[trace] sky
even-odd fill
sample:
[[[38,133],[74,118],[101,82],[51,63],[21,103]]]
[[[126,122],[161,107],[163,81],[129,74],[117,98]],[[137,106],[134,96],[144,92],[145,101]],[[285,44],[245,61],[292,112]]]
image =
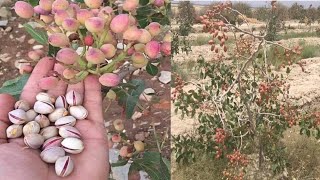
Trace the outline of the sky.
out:
[[[309,7],[309,6],[311,3],[313,7],[317,7],[320,6],[320,1],[318,0],[311,0],[313,1],[307,0],[309,1],[303,0],[294,0],[296,1],[288,0],[278,0],[278,2],[280,2],[285,5],[290,7],[290,6],[296,2],[299,4],[304,6],[305,7]],[[263,7],[270,4],[270,0],[269,1],[265,0],[232,0],[232,2],[243,2],[247,3],[253,7]],[[204,5],[209,4],[213,2],[222,2],[218,0],[210,0],[212,1],[204,0],[189,0],[195,4],[202,4]],[[174,0],[171,2],[176,3],[174,2],[179,2],[179,0]]]

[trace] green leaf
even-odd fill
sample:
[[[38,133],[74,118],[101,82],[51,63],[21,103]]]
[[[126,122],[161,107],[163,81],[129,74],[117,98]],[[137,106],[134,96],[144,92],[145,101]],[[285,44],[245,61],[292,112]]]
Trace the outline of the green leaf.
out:
[[[48,42],[48,37],[45,31],[40,31],[36,30],[29,24],[26,23],[23,25],[26,30],[38,43],[43,44],[47,44]]]
[[[49,44],[49,49],[48,56],[53,57],[55,57],[57,53],[61,48],[52,46],[53,45]]]
[[[126,84],[122,84],[122,87],[125,87],[129,89],[127,93],[124,89],[125,88],[117,88],[113,89],[119,98],[119,101],[118,101],[120,105],[124,106],[124,107],[126,111],[126,116],[127,118],[131,118],[134,112],[134,109],[138,102],[140,94],[142,93],[145,88],[145,85],[143,80],[138,79],[134,79],[132,80]]]
[[[139,4],[142,5],[147,5],[149,2],[149,0],[139,0]]]
[[[128,162],[128,160],[119,160],[119,161],[115,163],[111,163],[111,166],[114,167],[123,166],[127,164]]]
[[[142,159],[137,159],[131,164],[130,171],[135,170],[142,170],[148,173],[148,174],[152,180],[170,180],[170,172],[168,168],[170,163],[168,160],[162,160],[165,158],[162,158],[160,153],[158,152],[145,152]]]
[[[149,62],[146,67],[146,71],[151,75],[153,76],[157,75],[158,71],[158,70],[157,66],[154,65]]]
[[[24,74],[14,79],[6,81],[0,89],[0,93],[7,93],[13,96],[17,99],[19,99],[21,93],[26,83],[27,82],[30,75],[28,74]]]
[[[38,5],[39,4],[39,0],[28,0],[29,4],[30,4],[34,7]]]
[[[84,3],[84,0],[74,0],[79,3]]]

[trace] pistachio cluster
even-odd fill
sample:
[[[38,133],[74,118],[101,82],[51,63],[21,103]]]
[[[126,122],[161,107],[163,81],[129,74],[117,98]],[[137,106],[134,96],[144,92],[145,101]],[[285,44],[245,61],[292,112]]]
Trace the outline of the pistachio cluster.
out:
[[[129,67],[138,69],[146,67],[149,62],[164,56],[170,56],[171,52],[171,37],[170,32],[163,27],[160,23],[151,21],[152,17],[145,27],[141,26],[137,13],[138,9],[142,7],[137,0],[111,1],[105,4],[103,0],[85,0],[83,4],[76,1],[62,0],[40,0],[38,4],[34,7],[29,3],[22,1],[16,1],[14,9],[19,17],[36,21],[41,28],[45,30],[48,36],[48,44],[59,49],[54,58],[56,62],[63,66],[58,74],[44,77],[40,86],[43,90],[49,89],[57,84],[59,80],[63,80],[69,83],[78,83],[90,74],[100,75],[99,82],[103,85],[109,87],[113,87],[118,85],[122,77],[119,77],[120,72]],[[151,0],[146,6],[151,6],[155,12],[165,12],[165,6],[170,1],[160,0]],[[39,58],[32,54],[31,59],[37,61]]]
[[[32,109],[29,103],[23,100],[20,100],[15,103],[15,110],[13,110],[8,113],[9,119],[13,124],[6,129],[7,138],[18,138],[24,136],[24,142],[27,147],[34,149],[41,149],[40,158],[47,163],[55,163],[55,170],[57,175],[63,177],[68,176],[73,171],[74,165],[72,159],[65,153],[73,154],[77,154],[82,152],[84,148],[84,145],[81,139],[81,134],[78,129],[74,127],[77,120],[84,120],[88,115],[88,111],[82,106],[83,98],[81,94],[75,91],[71,90],[64,97],[63,95],[56,98],[47,93],[41,92],[36,97],[36,101]]]

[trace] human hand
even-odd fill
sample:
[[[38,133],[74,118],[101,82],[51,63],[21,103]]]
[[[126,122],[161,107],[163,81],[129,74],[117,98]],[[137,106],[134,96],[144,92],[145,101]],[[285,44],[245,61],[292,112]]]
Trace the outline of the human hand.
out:
[[[0,94],[0,179],[25,180],[57,180],[61,179],[68,180],[106,180],[109,174],[107,140],[105,135],[105,131],[102,108],[101,86],[96,77],[92,76],[88,76],[83,82],[73,85],[68,85],[62,81],[53,89],[47,92],[55,96],[63,95],[70,90],[74,90],[82,94],[84,98],[83,106],[87,109],[89,113],[86,120],[78,120],[75,126],[81,133],[85,148],[81,154],[70,155],[75,165],[74,170],[69,176],[62,178],[57,176],[54,168],[54,164],[48,164],[42,161],[40,157],[40,151],[38,150],[27,148],[23,141],[23,138],[11,139],[7,139],[6,134],[6,129],[11,123],[8,118],[8,112],[14,109],[15,98],[7,94]],[[38,81],[53,69],[57,69],[59,65],[55,65],[55,61],[48,58],[42,58],[34,69],[27,83],[24,88],[20,98],[34,105],[36,95],[42,91],[38,85]]]

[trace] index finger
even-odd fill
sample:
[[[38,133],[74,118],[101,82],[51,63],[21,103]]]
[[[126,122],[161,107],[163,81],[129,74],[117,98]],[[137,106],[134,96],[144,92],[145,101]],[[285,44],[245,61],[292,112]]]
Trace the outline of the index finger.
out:
[[[100,123],[104,123],[102,108],[102,100],[101,89],[101,85],[98,80],[98,77],[97,77],[93,75],[89,75],[84,81],[84,86],[85,90],[84,97],[84,107],[89,111],[87,119]]]
[[[42,58],[35,67],[31,75],[21,94],[20,99],[26,100],[29,104],[34,104],[36,95],[43,90],[38,86],[39,80],[48,74],[48,72],[52,70],[54,66],[55,61],[52,58],[48,57],[44,57],[46,58]]]

